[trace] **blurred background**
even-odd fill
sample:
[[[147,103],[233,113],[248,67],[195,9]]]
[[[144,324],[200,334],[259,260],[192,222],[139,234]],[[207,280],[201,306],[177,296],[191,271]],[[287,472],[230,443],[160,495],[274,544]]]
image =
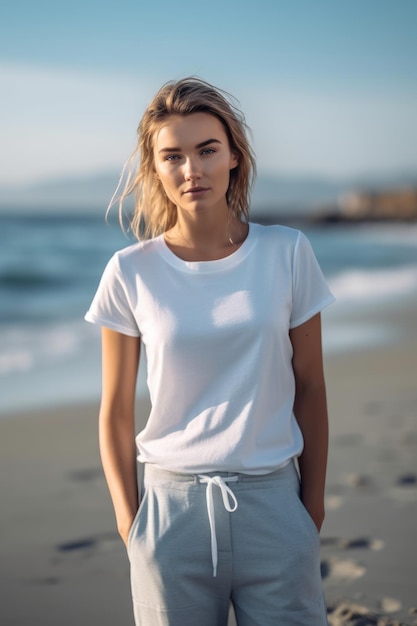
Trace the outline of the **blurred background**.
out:
[[[145,106],[163,82],[194,74],[230,92],[238,99],[252,131],[259,172],[253,195],[252,220],[264,222],[280,222],[301,228],[309,237],[338,301],[326,314],[325,348],[328,353],[392,342],[402,329],[390,317],[375,322],[374,311],[415,305],[417,289],[417,40],[415,36],[417,5],[414,0],[369,0],[365,2],[212,0],[208,5],[186,1],[166,2],[75,0],[71,2],[8,0],[2,3],[0,22],[0,65],[2,92],[0,107],[0,412],[9,414],[26,408],[96,399],[100,388],[99,338],[97,329],[82,321],[106,262],[115,250],[132,242],[121,233],[114,215],[107,224],[103,218],[125,160],[135,146],[136,128]]]

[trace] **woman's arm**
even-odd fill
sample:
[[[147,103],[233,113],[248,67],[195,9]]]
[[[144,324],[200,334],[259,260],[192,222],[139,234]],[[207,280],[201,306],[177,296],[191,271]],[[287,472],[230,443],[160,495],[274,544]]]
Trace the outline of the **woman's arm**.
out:
[[[103,327],[102,334],[102,394],[99,421],[99,441],[102,464],[114,507],[118,530],[125,544],[131,524],[138,508],[138,496],[135,439],[135,393],[140,351],[140,339],[127,336]]]
[[[304,449],[298,460],[301,480],[301,499],[320,532],[324,517],[324,495],[328,445],[328,421],[325,384],[323,368],[321,337],[321,319],[319,313],[311,319],[290,331],[290,337],[293,348],[293,357],[292,361],[296,384],[296,392],[294,406],[294,413],[304,438]]]

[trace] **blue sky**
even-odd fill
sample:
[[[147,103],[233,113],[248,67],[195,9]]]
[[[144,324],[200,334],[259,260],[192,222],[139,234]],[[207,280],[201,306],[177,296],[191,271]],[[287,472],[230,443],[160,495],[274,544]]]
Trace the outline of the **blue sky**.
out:
[[[0,100],[0,185],[118,170],[134,146],[136,126],[146,104],[163,81],[196,74],[236,95],[252,129],[260,172],[342,178],[406,171],[417,172],[417,0],[252,0],[170,1],[88,0],[3,0],[0,16],[0,68],[3,95]]]

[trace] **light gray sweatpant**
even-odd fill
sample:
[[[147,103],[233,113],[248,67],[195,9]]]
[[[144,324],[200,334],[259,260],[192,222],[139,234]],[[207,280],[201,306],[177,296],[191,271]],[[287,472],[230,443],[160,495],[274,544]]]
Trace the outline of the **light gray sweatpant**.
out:
[[[128,537],[128,551],[131,567],[131,582],[136,626],[227,626],[230,600],[233,604],[238,626],[324,626],[328,623],[320,573],[319,536],[314,523],[299,498],[299,480],[294,463],[290,463],[272,474],[257,476],[221,472],[195,476],[164,471],[149,465],[145,465],[143,498]]]

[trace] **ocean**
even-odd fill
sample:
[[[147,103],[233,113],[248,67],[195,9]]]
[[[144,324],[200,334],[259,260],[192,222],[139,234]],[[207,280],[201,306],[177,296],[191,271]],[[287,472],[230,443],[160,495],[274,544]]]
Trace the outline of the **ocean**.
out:
[[[0,216],[0,415],[56,404],[97,400],[100,390],[100,352],[99,329],[83,320],[105,265],[114,251],[132,243],[115,223],[106,223],[102,216],[61,215],[57,216]],[[376,323],[372,315],[382,308],[393,312],[412,303],[417,305],[417,224],[386,223],[354,225],[339,224],[315,225],[301,223],[296,225],[308,236],[337,302],[324,312],[324,349],[326,354],[374,346],[395,340],[395,334],[402,331],[396,325]],[[144,375],[142,371],[139,383],[139,392],[144,393]],[[254,216],[253,221],[263,221]]]

